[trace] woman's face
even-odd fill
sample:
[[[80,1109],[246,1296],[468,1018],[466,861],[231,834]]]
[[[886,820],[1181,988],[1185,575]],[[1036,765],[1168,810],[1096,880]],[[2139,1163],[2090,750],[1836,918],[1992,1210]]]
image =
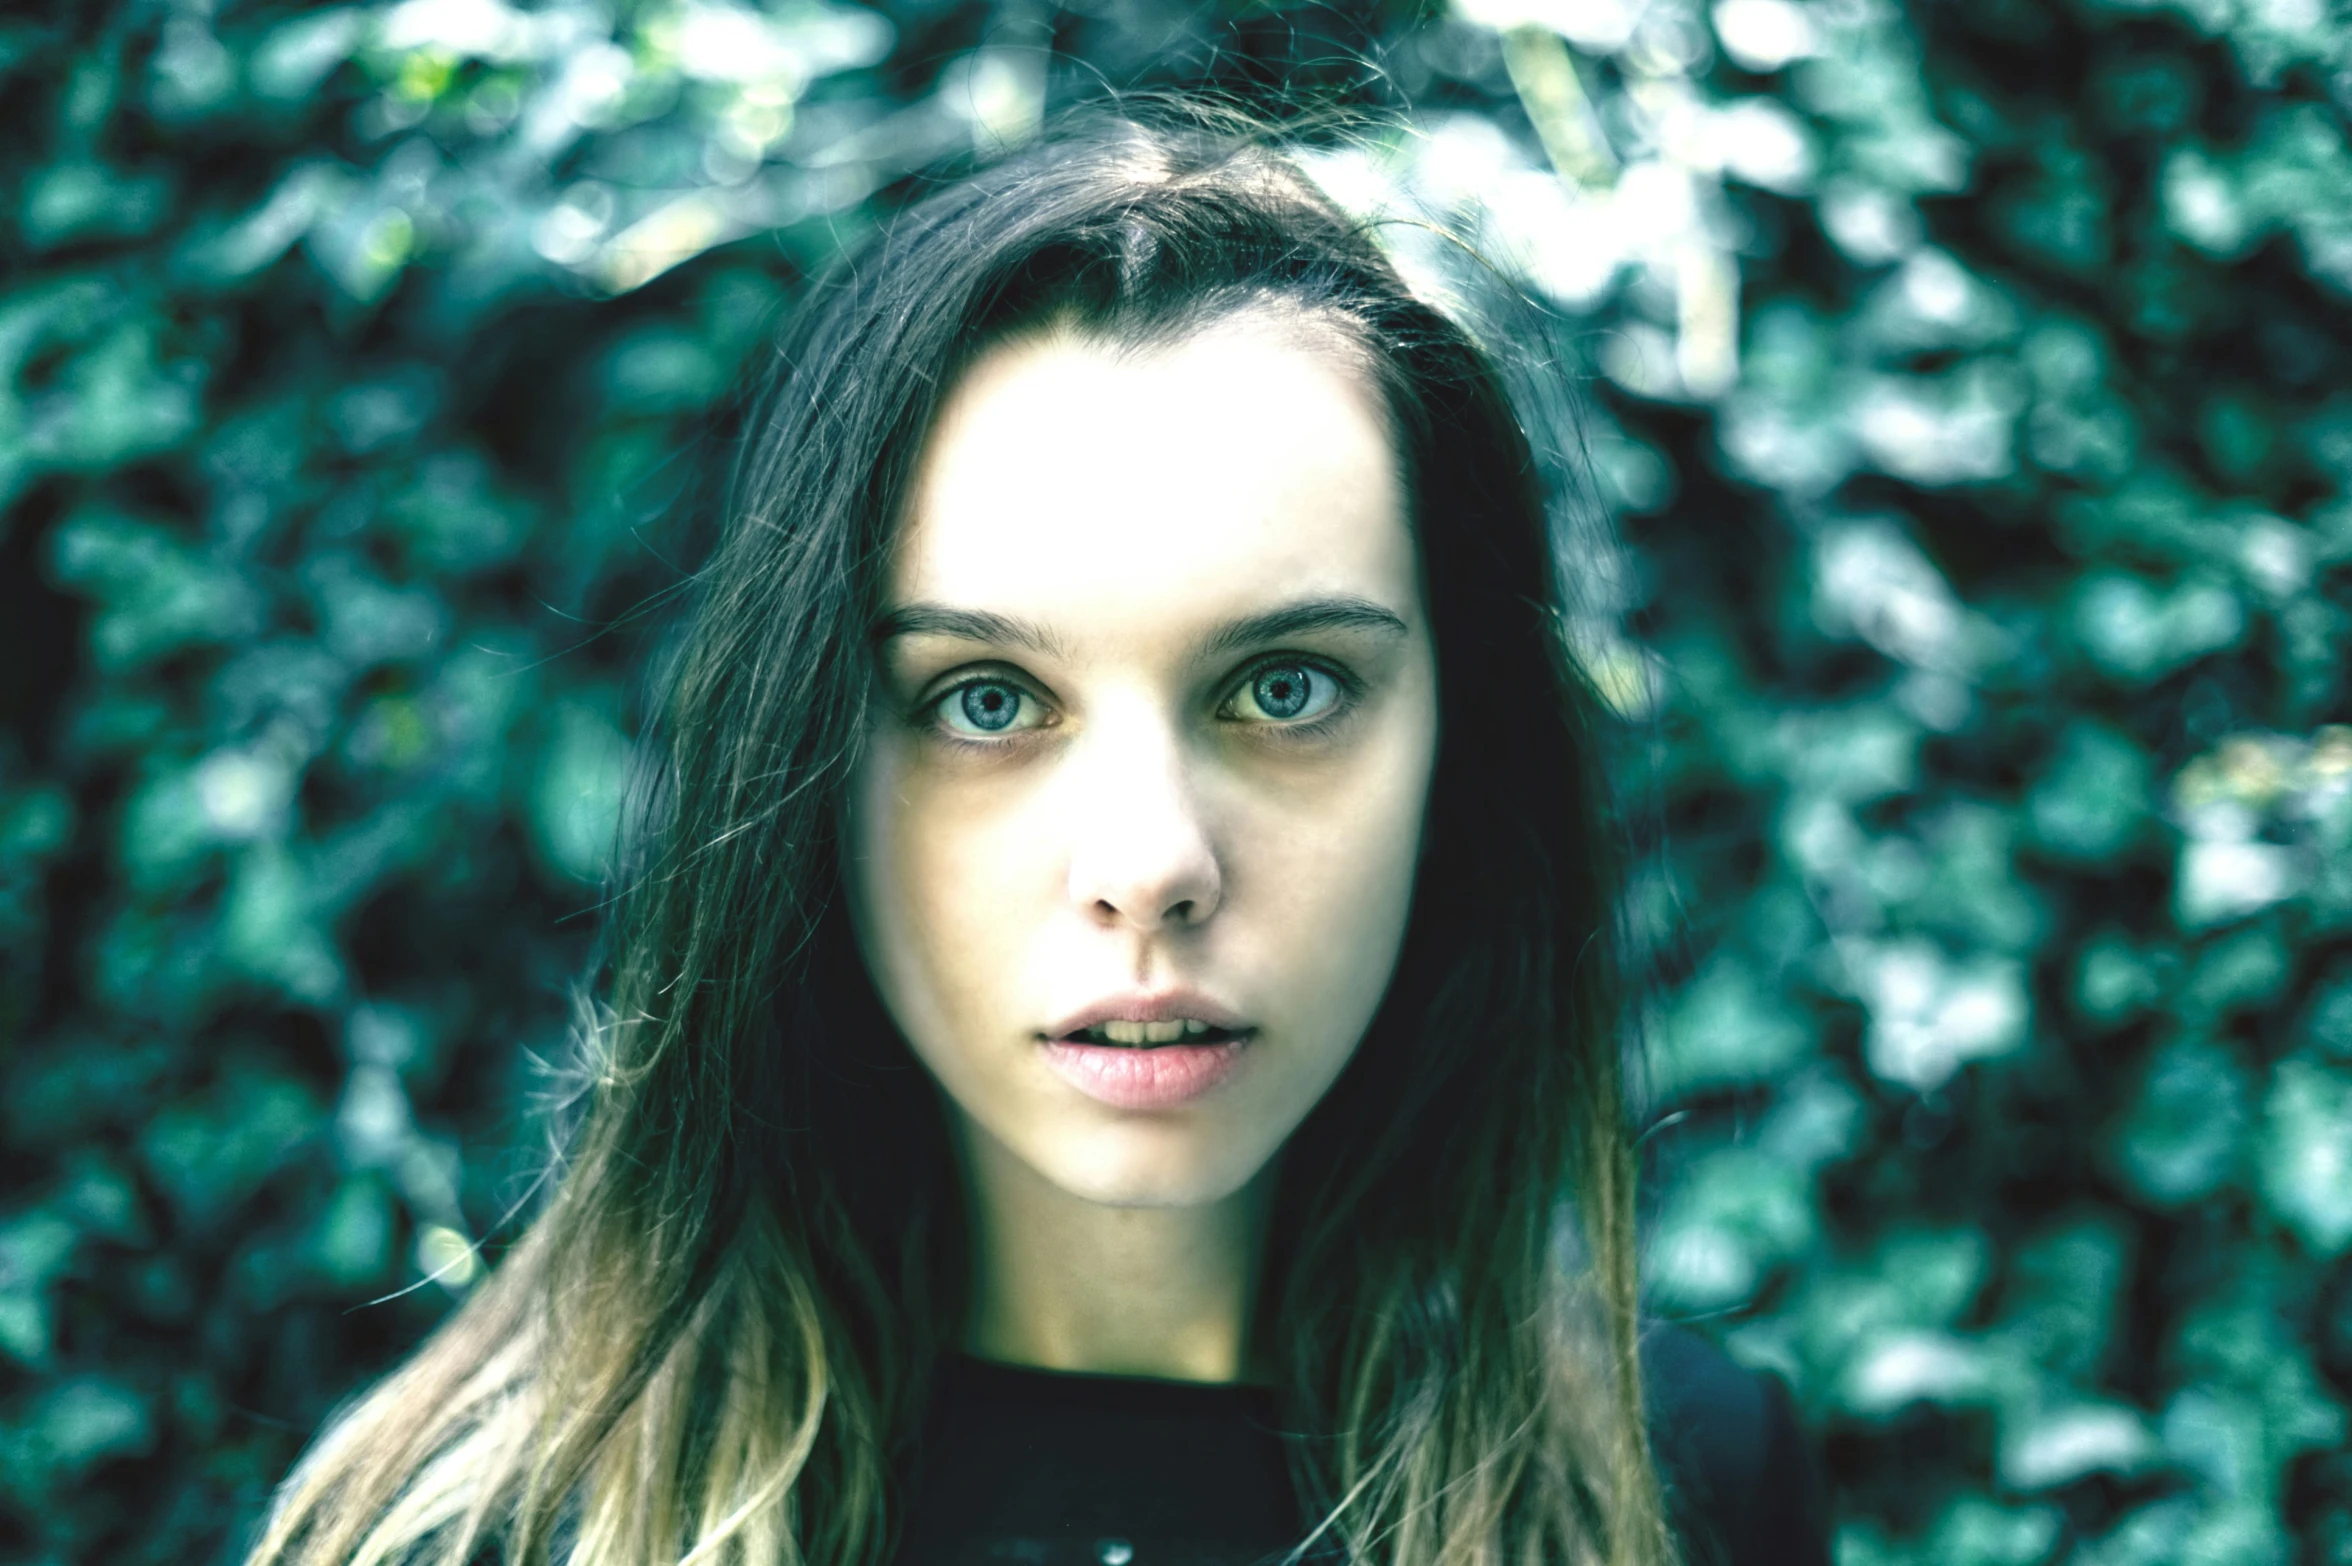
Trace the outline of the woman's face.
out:
[[[951,392],[928,442],[888,569],[873,726],[850,796],[847,884],[860,944],[884,1004],[972,1137],[989,1139],[1070,1195],[1120,1206],[1201,1204],[1232,1195],[1264,1167],[1349,1061],[1387,986],[1406,922],[1438,730],[1434,659],[1397,467],[1376,394],[1327,329],[1243,315],[1171,344],[1131,350],[1066,333],[1008,343],[985,355]]]

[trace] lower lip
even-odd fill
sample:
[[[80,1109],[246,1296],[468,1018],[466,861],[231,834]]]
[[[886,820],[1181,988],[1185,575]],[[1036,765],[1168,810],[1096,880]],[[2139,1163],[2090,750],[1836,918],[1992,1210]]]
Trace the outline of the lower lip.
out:
[[[1102,1046],[1048,1039],[1044,1045],[1046,1061],[1059,1077],[1081,1092],[1112,1107],[1136,1110],[1175,1107],[1202,1097],[1223,1083],[1234,1071],[1247,1039],[1234,1039],[1214,1044],[1143,1047]]]

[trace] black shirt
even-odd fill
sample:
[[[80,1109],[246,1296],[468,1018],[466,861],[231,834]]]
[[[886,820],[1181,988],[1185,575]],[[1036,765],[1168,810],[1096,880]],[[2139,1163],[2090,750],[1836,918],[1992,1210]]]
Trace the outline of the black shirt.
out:
[[[957,1357],[947,1362],[917,1457],[908,1526],[897,1566],[1252,1566],[1280,1559],[1305,1533],[1269,1390],[1253,1387],[1046,1371]],[[1687,1566],[1828,1566],[1829,1550],[1821,1489],[1786,1393],[1777,1383],[1746,1372],[1694,1333],[1662,1327],[1648,1334],[1643,1352],[1654,1444]]]

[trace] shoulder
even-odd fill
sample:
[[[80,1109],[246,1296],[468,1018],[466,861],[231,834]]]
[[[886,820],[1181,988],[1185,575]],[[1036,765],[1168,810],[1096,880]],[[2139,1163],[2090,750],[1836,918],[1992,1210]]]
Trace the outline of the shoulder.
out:
[[[1816,1464],[1786,1389],[1778,1381],[1743,1368],[1702,1336],[1687,1329],[1659,1323],[1646,1327],[1641,1348],[1650,1429],[1671,1516],[1682,1539],[1688,1566],[1826,1566],[1830,1558],[1825,1497]]]

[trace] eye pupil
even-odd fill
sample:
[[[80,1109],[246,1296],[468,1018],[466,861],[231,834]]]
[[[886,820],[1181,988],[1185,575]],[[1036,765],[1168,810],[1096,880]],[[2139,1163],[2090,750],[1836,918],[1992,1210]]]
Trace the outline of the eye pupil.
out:
[[[1306,670],[1295,667],[1267,669],[1255,681],[1253,695],[1261,711],[1274,718],[1290,718],[1303,711],[1308,702],[1310,681]]]
[[[1016,714],[1018,703],[1018,693],[1003,685],[977,684],[965,688],[959,696],[964,717],[977,729],[993,732],[1002,730],[1010,724]]]

